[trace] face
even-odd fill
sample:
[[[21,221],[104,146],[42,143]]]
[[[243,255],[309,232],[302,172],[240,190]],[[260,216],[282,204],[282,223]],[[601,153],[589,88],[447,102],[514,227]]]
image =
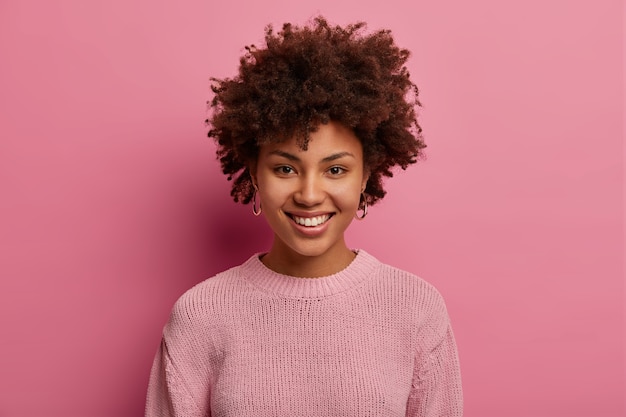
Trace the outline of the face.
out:
[[[299,148],[294,139],[261,147],[253,179],[257,187],[263,212],[274,233],[274,243],[268,256],[293,259],[299,256],[322,257],[330,262],[334,259],[341,259],[349,250],[345,244],[344,233],[354,217],[359,205],[361,192],[365,188],[367,177],[363,164],[363,152],[361,143],[352,131],[337,123],[332,122],[320,125],[312,135],[306,152]]]

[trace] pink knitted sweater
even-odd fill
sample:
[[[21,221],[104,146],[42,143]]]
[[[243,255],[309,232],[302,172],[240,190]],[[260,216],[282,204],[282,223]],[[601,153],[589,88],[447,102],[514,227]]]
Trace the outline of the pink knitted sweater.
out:
[[[354,261],[345,269],[334,275],[320,278],[299,278],[277,274],[263,265],[257,254],[241,265],[202,282],[188,291],[178,300],[164,329],[162,342],[153,364],[147,397],[146,416],[280,417],[363,417],[402,416],[443,417],[462,416],[462,392],[456,346],[443,300],[435,288],[416,276],[381,263],[361,249]]]

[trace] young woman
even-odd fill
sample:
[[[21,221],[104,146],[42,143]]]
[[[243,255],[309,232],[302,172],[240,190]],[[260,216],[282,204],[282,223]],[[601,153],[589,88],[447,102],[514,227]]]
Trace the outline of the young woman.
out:
[[[286,416],[390,416],[452,417],[462,415],[462,392],[456,347],[444,302],[435,288],[416,276],[384,264],[365,251],[348,248],[343,236],[354,217],[364,219],[369,207],[385,195],[382,180],[396,166],[404,168],[416,161],[424,147],[416,117],[417,91],[404,65],[410,53],[396,46],[388,30],[365,35],[362,23],[345,27],[331,26],[320,16],[311,26],[298,27],[286,23],[280,33],[267,28],[264,48],[249,47],[235,78],[214,80],[210,136],[216,139],[223,172],[233,180],[232,194],[236,202],[251,203],[254,215],[264,215],[275,235],[268,252],[254,255],[246,262],[199,284],[180,297],[164,330],[162,342],[153,365],[147,399],[146,416]]]

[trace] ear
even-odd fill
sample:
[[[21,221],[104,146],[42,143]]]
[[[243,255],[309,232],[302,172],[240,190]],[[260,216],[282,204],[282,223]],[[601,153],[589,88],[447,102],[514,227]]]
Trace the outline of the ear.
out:
[[[249,161],[247,165],[247,167],[253,186],[258,189],[257,174],[257,166],[256,161]]]
[[[363,178],[361,186],[361,190],[362,194],[364,192],[368,182],[370,173],[369,170],[365,169],[363,174]]]

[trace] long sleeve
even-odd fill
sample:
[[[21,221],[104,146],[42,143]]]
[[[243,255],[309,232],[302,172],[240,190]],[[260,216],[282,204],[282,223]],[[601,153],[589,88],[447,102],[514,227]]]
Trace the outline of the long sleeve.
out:
[[[447,313],[442,299],[439,310],[434,312],[424,333],[424,348],[418,352],[414,369],[412,388],[407,405],[406,417],[463,417],[463,398],[459,362],[456,344]]]
[[[175,367],[169,355],[165,341],[163,340],[155,357],[151,373],[147,396],[145,413],[146,417],[156,417],[193,416],[204,417],[204,412],[199,408],[191,394],[183,377]]]
[[[183,296],[175,305],[169,320],[164,329],[162,341],[155,357],[151,372],[146,401],[145,417],[210,417],[210,374],[211,366],[207,361],[212,345],[206,331],[207,325],[200,320],[198,312],[199,306],[189,297]]]

